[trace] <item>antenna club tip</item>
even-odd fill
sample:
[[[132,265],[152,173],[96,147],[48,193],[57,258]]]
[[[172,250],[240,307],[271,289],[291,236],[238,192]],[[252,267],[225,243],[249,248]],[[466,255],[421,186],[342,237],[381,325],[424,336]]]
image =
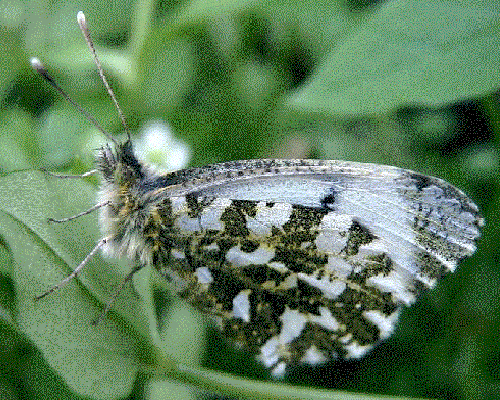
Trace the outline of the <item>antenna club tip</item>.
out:
[[[30,60],[30,63],[33,69],[38,70],[44,69],[44,67],[40,60],[36,57],[32,57]]]
[[[79,25],[85,25],[86,23],[85,14],[81,11],[80,10],[77,14],[77,20]]]

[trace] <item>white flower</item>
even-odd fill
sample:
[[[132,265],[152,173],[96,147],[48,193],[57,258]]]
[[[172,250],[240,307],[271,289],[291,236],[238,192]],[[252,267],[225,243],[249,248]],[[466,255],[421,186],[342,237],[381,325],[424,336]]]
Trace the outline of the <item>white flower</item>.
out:
[[[161,121],[156,121],[147,122],[141,130],[139,139],[134,142],[135,153],[140,160],[153,167],[162,170],[171,171],[181,169],[186,167],[191,157],[191,150],[185,142],[175,138],[167,125]]]

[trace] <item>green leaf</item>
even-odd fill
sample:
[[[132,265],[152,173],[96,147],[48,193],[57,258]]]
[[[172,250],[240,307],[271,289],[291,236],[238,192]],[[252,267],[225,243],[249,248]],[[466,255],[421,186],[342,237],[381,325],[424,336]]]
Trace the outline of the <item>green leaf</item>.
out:
[[[311,78],[309,83],[289,100],[289,105],[303,110],[324,111],[335,114],[383,113],[407,104],[420,103],[432,106],[440,106],[465,98],[487,94],[500,87],[500,70],[498,66],[498,50],[500,46],[500,3],[496,1],[483,2],[463,1],[438,1],[414,0],[394,1],[384,3],[374,15],[363,24],[348,38],[330,53]]]
[[[14,261],[12,276],[15,283],[17,296],[17,326],[42,352],[47,361],[75,391],[83,395],[104,399],[121,398],[129,393],[141,362],[147,362],[149,351],[153,346],[147,344],[149,335],[147,322],[140,312],[142,303],[130,290],[124,291],[110,313],[96,328],[91,322],[102,312],[103,303],[108,300],[113,288],[127,272],[116,263],[108,264],[97,256],[85,268],[81,276],[43,299],[35,302],[34,297],[42,293],[66,276],[85,256],[94,246],[99,236],[96,227],[95,216],[86,216],[65,224],[49,225],[46,221],[47,216],[59,217],[87,209],[92,205],[95,191],[91,186],[79,181],[48,178],[39,172],[9,174],[0,179],[0,233],[11,249]]]

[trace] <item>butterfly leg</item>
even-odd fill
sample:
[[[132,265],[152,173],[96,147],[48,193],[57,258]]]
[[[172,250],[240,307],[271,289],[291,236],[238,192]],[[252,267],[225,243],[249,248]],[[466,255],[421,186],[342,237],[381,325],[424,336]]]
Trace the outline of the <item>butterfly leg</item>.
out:
[[[111,308],[117,298],[122,291],[125,285],[132,279],[133,275],[141,269],[144,265],[140,265],[134,267],[129,273],[122,281],[115,290],[110,300],[106,305],[99,317],[92,322],[92,325],[96,326],[105,316]]]
[[[83,268],[90,260],[100,248],[106,244],[110,237],[107,237],[100,240],[94,248],[85,258],[75,269],[71,274],[62,280],[62,281],[55,285],[44,293],[40,295],[35,297],[35,300],[39,300],[49,294],[53,292],[66,284],[78,275],[78,274]]]

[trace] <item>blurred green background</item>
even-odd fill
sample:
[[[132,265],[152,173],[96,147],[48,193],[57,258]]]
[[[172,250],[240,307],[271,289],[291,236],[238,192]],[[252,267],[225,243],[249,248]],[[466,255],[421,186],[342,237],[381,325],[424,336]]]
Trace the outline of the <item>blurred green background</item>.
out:
[[[158,371],[168,367],[167,354],[186,363],[247,378],[270,379],[265,370],[244,353],[233,350],[201,318],[156,287],[161,284],[143,273],[134,288],[151,302],[143,301],[131,290],[119,299],[110,317],[114,325],[89,326],[130,264],[96,258],[82,277],[82,284],[74,282],[35,306],[31,298],[57,282],[85,257],[99,237],[96,216],[63,226],[46,226],[44,218],[72,215],[93,205],[97,182],[55,182],[32,170],[43,168],[78,173],[92,169],[92,150],[104,142],[101,134],[30,69],[29,58],[37,56],[66,91],[114,135],[123,133],[117,114],[101,83],[76,22],[76,12],[84,11],[103,64],[136,140],[150,120],[169,124],[173,136],[189,146],[192,166],[238,159],[278,157],[340,159],[396,165],[443,178],[468,193],[479,204],[487,223],[476,254],[404,313],[394,335],[359,362],[334,362],[318,368],[294,367],[282,384],[250,383],[255,398],[320,398],[319,388],[367,394],[455,399],[500,399],[500,283],[498,219],[500,215],[499,160],[500,123],[499,98],[500,1],[318,1],[172,0],[167,2],[2,0],[0,4],[0,169],[2,173],[0,208],[0,399],[95,398],[126,399],[211,398],[209,392],[249,396],[244,380],[236,382],[219,373],[202,378],[193,373],[157,376]],[[151,327],[159,323],[160,339],[154,337]],[[186,381],[207,392],[187,390]],[[302,386],[306,393],[286,384]]]

